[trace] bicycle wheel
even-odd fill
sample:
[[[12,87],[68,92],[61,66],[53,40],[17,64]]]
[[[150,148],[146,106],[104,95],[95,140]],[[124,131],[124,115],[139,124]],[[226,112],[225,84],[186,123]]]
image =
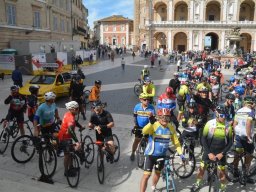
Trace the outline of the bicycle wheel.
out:
[[[172,173],[169,168],[165,168],[168,170],[165,171],[166,177],[165,175],[166,185],[166,191],[168,192],[172,192],[170,191],[175,192],[177,191],[177,190],[173,174]]]
[[[89,104],[89,96],[91,92],[89,91],[91,90],[86,90],[83,92],[84,102],[85,104]]]
[[[172,164],[174,171],[174,172],[178,177],[182,178],[186,178],[190,177],[193,173],[195,169],[196,165],[196,160],[194,154],[191,152],[189,152],[189,149],[184,149],[183,151],[183,155],[186,157],[185,160],[182,160],[179,156],[175,156],[174,154],[174,158],[172,160]]]
[[[228,93],[229,91],[228,87],[229,89],[229,85],[227,84],[222,84],[221,87],[222,92],[224,93]]]
[[[13,139],[16,138],[19,132],[19,128],[17,123],[15,119],[10,127],[9,125],[9,129],[11,130],[11,135]]]
[[[22,135],[24,136],[20,136],[13,142],[11,150],[12,159],[18,163],[26,163],[32,159],[35,153],[35,148],[32,141],[32,137],[28,135]]]
[[[115,147],[114,162],[117,162],[119,160],[120,154],[120,143],[118,138],[116,134],[113,134],[114,145]]]
[[[5,128],[3,128],[2,132],[1,130],[0,139],[0,154],[3,154],[6,150],[8,146],[9,142],[10,135],[9,134],[8,130]]]
[[[233,164],[231,163],[227,163],[226,168],[225,175],[227,180],[230,182],[234,183],[238,181],[238,177],[234,177],[234,171]]]
[[[101,153],[101,149],[98,149],[97,160],[97,172],[98,180],[100,184],[103,184],[104,180],[104,156],[102,152]]]
[[[55,172],[57,165],[57,158],[56,153],[52,146],[46,145],[47,146],[43,146],[41,150],[40,148],[39,155],[39,168],[42,175],[42,176],[49,177],[49,178],[53,176]]]
[[[139,93],[142,93],[142,88],[140,84],[135,84],[134,88],[134,92],[137,97],[141,94]]]
[[[256,158],[254,155],[251,163],[251,167],[248,175],[249,178],[256,180]]]
[[[83,140],[84,146],[84,150],[86,162],[89,164],[92,164],[94,160],[94,144],[92,138],[88,135],[86,135]]]
[[[144,136],[139,144],[138,149],[136,154],[137,158],[137,164],[139,168],[142,168],[144,166],[144,162],[145,156],[144,154],[147,143],[146,138],[145,140]]]
[[[68,170],[66,174],[66,176],[69,186],[73,188],[77,187],[77,186],[79,182],[80,176],[80,168],[77,156],[73,153],[69,154],[71,155],[71,163],[68,168]]]

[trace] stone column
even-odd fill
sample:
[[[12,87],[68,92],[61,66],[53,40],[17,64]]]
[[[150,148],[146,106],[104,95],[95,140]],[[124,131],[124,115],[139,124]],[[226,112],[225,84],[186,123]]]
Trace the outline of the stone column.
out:
[[[221,34],[221,45],[220,49],[223,50],[224,50],[225,46],[225,31],[222,31]]]
[[[205,11],[206,13],[205,5],[205,1],[201,1],[200,6],[200,10],[201,10],[199,14],[200,14],[200,18],[199,16],[200,19],[199,20],[201,21],[205,21]]]
[[[186,49],[190,50],[193,50],[193,43],[194,45],[193,38],[193,30],[190,30],[189,33],[188,44],[188,48]]]
[[[227,0],[224,0],[222,10],[222,21],[226,21],[227,19]]]
[[[189,19],[187,20],[192,21],[194,20],[194,0],[192,0],[190,1],[189,10],[190,10],[189,15]]]
[[[238,21],[239,20],[239,16],[238,18],[239,15],[240,9],[240,3],[238,6],[238,1],[234,1],[234,12],[233,19],[234,21]]]
[[[169,0],[168,5],[168,21],[173,21],[173,0]]]
[[[173,47],[172,43],[172,31],[168,31],[168,35],[167,39],[168,45],[168,51],[174,50],[173,49],[172,45]]]
[[[204,48],[204,38],[202,30],[201,32],[200,30],[198,36],[199,34],[199,43],[198,48],[199,50],[203,50]]]

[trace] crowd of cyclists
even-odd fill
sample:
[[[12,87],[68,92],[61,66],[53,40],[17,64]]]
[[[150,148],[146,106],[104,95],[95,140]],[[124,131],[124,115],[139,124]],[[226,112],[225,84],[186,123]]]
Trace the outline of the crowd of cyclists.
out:
[[[221,89],[224,82],[224,76],[221,72],[221,66],[207,68],[207,73],[203,65],[200,61],[198,64],[186,64],[180,72],[175,72],[164,92],[156,99],[156,88],[153,82],[147,64],[142,70],[140,76],[142,91],[139,97],[139,103],[135,105],[133,113],[135,126],[132,130],[135,136],[132,146],[130,160],[134,162],[136,152],[143,135],[148,135],[148,142],[145,150],[144,171],[140,185],[140,191],[144,192],[147,188],[147,184],[153,169],[155,170],[151,187],[152,191],[158,191],[157,186],[163,166],[163,161],[159,162],[158,159],[166,156],[170,143],[173,143],[181,160],[185,159],[181,149],[181,144],[185,137],[191,137],[199,141],[202,147],[202,157],[196,181],[190,191],[198,191],[202,186],[202,180],[208,164],[212,161],[218,161],[219,177],[221,184],[219,191],[227,191],[227,183],[225,169],[227,154],[233,146],[239,153],[246,150],[245,165],[249,172],[254,151],[254,134],[255,112],[256,74],[255,64],[243,69],[237,70],[230,80],[229,91],[225,96],[225,101],[221,102],[222,98]],[[19,87],[15,85],[10,88],[11,93],[5,100],[5,104],[10,105],[4,124],[15,118],[18,124],[21,135],[25,134],[23,125],[24,115],[28,110],[28,119],[33,123],[34,129],[33,141],[35,146],[40,144],[40,134],[51,134],[58,139],[58,155],[61,156],[64,151],[64,175],[74,176],[74,172],[69,172],[70,158],[69,152],[70,142],[74,143],[75,150],[80,151],[81,145],[74,130],[77,126],[81,129],[86,128],[77,122],[76,117],[80,112],[86,121],[83,91],[84,87],[83,82],[84,76],[77,74],[73,79],[70,88],[70,101],[65,104],[67,111],[62,119],[59,115],[55,100],[56,96],[52,91],[44,94],[45,102],[38,106],[37,97],[40,86],[34,85],[29,88],[31,95],[26,98],[19,94]],[[104,149],[108,155],[108,160],[112,163],[116,148],[113,142],[112,131],[114,121],[111,114],[104,109],[104,105],[100,100],[101,80],[96,80],[89,97],[90,105],[92,113],[87,127],[95,130],[97,140],[106,142]],[[238,167],[239,159],[235,156],[234,163],[234,175],[238,177]],[[194,152],[195,145],[191,144],[190,149]],[[247,183],[254,183],[254,179],[248,179]],[[60,124],[60,130],[55,124]],[[178,113],[175,112],[178,107]]]

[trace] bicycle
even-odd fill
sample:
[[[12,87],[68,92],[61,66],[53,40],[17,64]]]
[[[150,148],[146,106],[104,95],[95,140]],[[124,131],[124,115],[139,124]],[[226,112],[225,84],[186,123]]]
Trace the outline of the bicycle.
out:
[[[142,90],[143,81],[140,79],[138,79],[139,83],[135,84],[134,87],[134,92],[137,97],[139,97],[139,96],[142,92],[143,88]]]
[[[193,173],[195,169],[196,165],[196,160],[194,155],[194,151],[192,151],[190,146],[193,145],[195,146],[195,138],[191,137],[185,137],[183,140],[182,149],[182,153],[185,158],[186,159],[182,160],[179,158],[180,160],[175,161],[174,158],[172,163],[175,174],[182,179],[190,177]],[[171,151],[171,153],[172,153],[174,154],[175,153]]]
[[[137,164],[139,168],[143,168],[144,164],[144,162],[145,154],[144,156],[145,151],[148,141],[148,137],[147,135],[143,135],[143,136],[139,144],[136,152]]]
[[[83,139],[83,136],[82,131],[85,129],[80,128],[79,130],[80,134],[80,138],[81,148],[79,151],[75,151],[74,148],[74,144],[71,143],[69,147],[70,149],[69,154],[70,152],[70,157],[71,161],[70,165],[68,168],[68,172],[71,172],[76,176],[72,177],[67,174],[66,176],[69,186],[73,188],[77,187],[78,183],[79,183],[80,173],[80,166],[78,160],[79,158],[81,166],[84,162],[85,164],[85,168],[89,168],[89,166],[93,163],[94,159],[94,146],[92,138],[88,135],[86,135]]]
[[[175,192],[178,191],[176,185],[174,178],[174,170],[172,164],[171,162],[170,164],[170,160],[173,160],[174,156],[165,156],[164,158],[160,158],[156,161],[159,162],[164,161],[164,167],[161,172],[161,176],[166,185],[166,190],[167,192],[171,191]]]
[[[3,154],[6,150],[8,146],[10,138],[11,136],[14,140],[16,138],[19,132],[19,128],[17,122],[15,117],[11,122],[13,123],[7,122],[5,126],[1,132],[0,137],[0,154]],[[28,123],[29,121],[30,120],[25,120],[24,123],[29,131],[30,135],[32,135],[32,132],[30,127]],[[0,123],[1,124],[7,119],[2,119]]]
[[[93,144],[96,144],[98,146],[97,157],[97,174],[99,183],[102,184],[104,183],[105,170],[104,169],[104,153],[106,156],[107,162],[109,162],[108,156],[111,154],[105,150],[103,150],[104,146],[106,145],[106,141],[102,142],[103,141],[97,141]],[[115,148],[116,150],[114,155],[113,156],[113,162],[118,162],[120,155],[120,145],[118,137],[114,134],[113,133],[113,137]]]
[[[247,182],[248,179],[250,178],[255,180],[256,179],[255,175],[256,177],[256,156],[252,155],[252,162],[251,167],[249,171],[247,171],[245,164],[244,157],[249,153],[245,152],[239,153],[235,150],[230,151],[235,153],[233,155],[238,157],[241,164],[241,171],[240,169],[236,170],[238,171],[236,174],[238,175],[235,175],[235,170],[234,169],[233,162],[231,163],[227,163],[227,166],[226,177],[229,182],[233,182],[234,183],[239,182],[240,184],[245,186]],[[238,177],[235,176],[239,175],[238,176]]]
[[[207,168],[207,180],[209,188],[209,192],[213,191],[217,191],[219,187],[219,186],[216,181],[218,180],[217,170],[218,168],[218,161],[210,161]]]

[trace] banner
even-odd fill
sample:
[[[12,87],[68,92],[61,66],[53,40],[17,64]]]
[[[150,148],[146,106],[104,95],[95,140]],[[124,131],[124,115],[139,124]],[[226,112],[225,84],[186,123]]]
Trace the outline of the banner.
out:
[[[57,52],[57,59],[63,62],[64,65],[67,65],[67,53],[65,52]]]
[[[38,70],[38,68],[41,68],[41,63],[46,63],[46,54],[44,53],[39,53],[37,54],[32,54],[32,64],[33,70]]]
[[[205,36],[204,46],[207,47],[211,47],[211,45],[212,37],[210,36]]]
[[[13,54],[0,54],[0,69],[5,70],[14,70],[15,68],[15,58]]]

